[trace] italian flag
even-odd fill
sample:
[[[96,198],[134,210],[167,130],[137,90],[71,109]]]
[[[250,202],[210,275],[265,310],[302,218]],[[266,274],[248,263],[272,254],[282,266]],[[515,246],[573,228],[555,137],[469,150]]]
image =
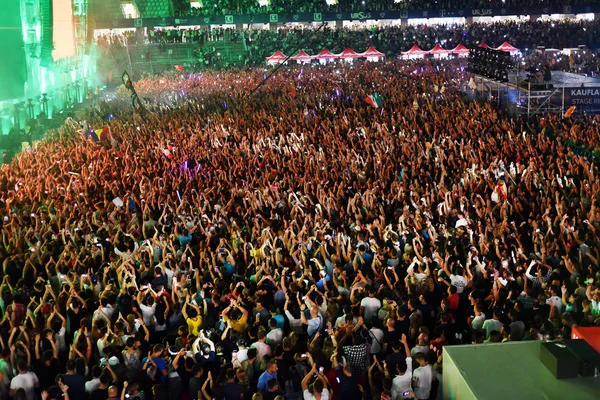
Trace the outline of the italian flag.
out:
[[[365,102],[371,105],[375,108],[379,108],[383,103],[383,101],[381,97],[378,93],[372,93],[374,94],[368,96],[365,98]]]

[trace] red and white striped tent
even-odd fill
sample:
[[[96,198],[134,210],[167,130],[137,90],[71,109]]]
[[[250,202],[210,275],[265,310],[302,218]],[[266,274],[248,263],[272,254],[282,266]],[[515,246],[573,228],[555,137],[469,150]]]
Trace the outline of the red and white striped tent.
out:
[[[291,60],[294,60],[303,63],[310,63],[313,58],[314,57],[307,54],[307,53],[302,50],[300,50],[296,56],[291,57]]]
[[[408,59],[423,58],[425,54],[429,53],[419,48],[418,44],[414,44],[408,51],[404,52],[401,53],[401,56]]]
[[[482,41],[479,45],[479,47],[488,49],[491,47],[486,44],[486,43]]]
[[[449,51],[443,48],[440,44],[436,44],[428,53],[432,55],[437,58],[447,57]]]
[[[366,57],[368,61],[378,61],[381,59],[385,58],[385,54],[379,51],[372,46],[370,46],[364,53],[360,53],[362,57]]]
[[[321,64],[325,64],[334,60],[338,58],[338,56],[332,53],[328,50],[327,49],[323,49],[318,55],[314,56],[314,58],[318,59]]]
[[[513,46],[506,41],[504,43],[497,48],[496,49],[496,50],[503,51],[513,54],[513,53],[517,53],[521,51],[517,48]]]
[[[460,44],[450,51],[451,53],[456,54],[459,56],[468,56],[470,52],[468,48],[467,48],[462,44]]]
[[[353,49],[349,48],[346,48],[343,52],[338,55],[339,58],[346,60],[351,60],[362,57],[359,53],[356,53]]]
[[[280,51],[278,49],[274,54],[269,57],[266,58],[266,59],[267,64],[278,64],[284,62],[287,58],[287,56]]]

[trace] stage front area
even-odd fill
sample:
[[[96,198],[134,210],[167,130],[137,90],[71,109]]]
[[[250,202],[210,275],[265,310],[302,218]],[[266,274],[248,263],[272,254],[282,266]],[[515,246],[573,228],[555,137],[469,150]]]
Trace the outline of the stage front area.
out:
[[[600,399],[600,377],[557,380],[540,361],[541,341],[529,341],[527,342],[512,342],[493,344],[454,346],[445,346],[443,352],[443,383],[444,399],[475,400],[504,400],[508,399],[549,400],[558,399],[595,400]]]

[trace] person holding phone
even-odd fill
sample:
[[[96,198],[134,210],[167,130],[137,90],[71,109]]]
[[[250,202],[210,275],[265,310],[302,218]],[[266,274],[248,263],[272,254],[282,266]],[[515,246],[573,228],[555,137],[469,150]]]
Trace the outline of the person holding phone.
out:
[[[311,370],[306,374],[301,384],[303,392],[303,400],[330,400],[330,393],[328,387],[328,382],[325,376],[319,372],[317,366],[313,361],[311,356],[309,354],[309,361],[312,366]]]
[[[341,400],[360,400],[362,397],[362,387],[359,385],[357,376],[353,376],[353,367],[347,362],[338,374],[339,381],[338,386],[337,398]]]
[[[405,334],[402,334],[401,341],[404,347],[405,354],[406,354],[405,362],[399,362],[396,367],[396,375],[393,379],[391,392],[393,400],[401,398],[401,393],[411,390],[412,376],[412,359],[410,350],[407,342],[407,338]]]

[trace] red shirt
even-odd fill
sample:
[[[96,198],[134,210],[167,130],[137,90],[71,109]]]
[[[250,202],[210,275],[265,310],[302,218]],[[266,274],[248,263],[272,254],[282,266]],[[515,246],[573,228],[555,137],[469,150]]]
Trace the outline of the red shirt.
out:
[[[453,294],[455,295],[451,295],[448,297],[449,305],[450,310],[455,311],[458,309],[459,305],[459,295],[457,294]]]
[[[14,326],[20,326],[24,320],[26,316],[26,309],[24,305],[19,303],[16,303],[9,305],[6,310],[9,319],[11,319],[13,310],[15,314],[14,322]],[[14,310],[13,309],[13,304],[14,306]]]
[[[338,388],[339,385],[337,380],[338,378],[338,373],[336,368],[330,368],[326,375],[327,378],[332,390],[331,400],[337,400],[337,396]]]

